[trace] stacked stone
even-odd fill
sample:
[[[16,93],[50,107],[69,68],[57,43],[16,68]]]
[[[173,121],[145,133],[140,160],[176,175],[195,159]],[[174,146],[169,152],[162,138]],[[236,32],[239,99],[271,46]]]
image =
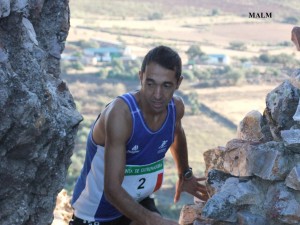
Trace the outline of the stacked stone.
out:
[[[219,225],[223,224],[246,225],[271,225],[300,224],[300,127],[299,123],[300,109],[298,105],[300,90],[292,85],[300,75],[300,69],[292,77],[292,82],[286,81],[267,95],[267,106],[263,116],[257,111],[250,111],[241,122],[238,131],[238,138],[228,142],[225,147],[218,147],[205,152],[204,157],[206,165],[207,183],[208,192],[212,196],[204,206],[197,209],[196,217],[184,215],[186,208],[182,212],[180,224],[210,224]]]
[[[263,115],[257,111],[252,111],[248,113],[239,125],[237,138],[228,142],[225,147],[218,147],[205,152],[204,157],[206,165],[207,188],[211,198],[205,203],[194,202],[200,207],[189,206],[189,210],[194,207],[196,216],[191,213],[185,214],[186,206],[182,209],[179,224],[210,225],[289,225],[300,224],[300,108],[300,70],[296,70],[290,77],[266,96],[266,108]],[[294,36],[294,40],[300,39]]]
[[[208,191],[212,196],[205,205],[201,213],[202,217],[209,218],[214,220],[213,224],[266,225],[300,224],[300,128],[298,122],[293,119],[294,114],[297,110],[300,90],[292,85],[290,81],[286,81],[266,96],[267,107],[263,115],[256,111],[253,111],[247,114],[240,124],[238,134],[238,138],[228,142],[225,148],[219,148],[206,151],[204,154],[206,165]],[[300,70],[296,72],[300,75]]]

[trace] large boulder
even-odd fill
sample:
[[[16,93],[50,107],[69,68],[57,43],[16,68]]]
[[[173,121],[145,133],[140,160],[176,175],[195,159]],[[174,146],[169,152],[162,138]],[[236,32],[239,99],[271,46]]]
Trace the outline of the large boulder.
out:
[[[34,0],[12,1],[0,0],[0,116],[0,178],[1,182],[0,189],[0,225],[22,224],[27,225],[50,224],[53,219],[53,211],[57,194],[63,187],[74,145],[74,141],[78,126],[82,118],[77,111],[72,97],[65,82],[60,79],[60,58],[69,29],[69,8],[67,0]]]
[[[288,79],[280,85],[268,94],[266,98],[266,108],[264,114],[268,121],[272,135],[274,140],[278,141],[281,140],[280,130],[289,130],[295,123],[293,117],[297,109],[300,93],[300,89],[292,85],[292,84]]]

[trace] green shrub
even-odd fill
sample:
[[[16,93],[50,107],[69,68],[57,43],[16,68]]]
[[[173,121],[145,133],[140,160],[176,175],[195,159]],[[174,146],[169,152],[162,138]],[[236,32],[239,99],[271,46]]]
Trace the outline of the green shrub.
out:
[[[201,49],[199,45],[191,45],[187,51],[186,52],[186,53],[188,56],[189,61],[193,61],[196,57],[200,58],[204,55],[206,54],[201,50]]]
[[[132,61],[124,62],[120,59],[113,59],[111,63],[111,69],[108,71],[107,78],[122,79],[130,80],[134,80],[138,79],[139,65],[139,61]]]
[[[230,45],[229,48],[233,50],[237,50],[242,51],[247,49],[246,45],[242,42],[238,41],[232,41],[234,42],[230,42],[229,45]]]
[[[282,66],[297,66],[299,64],[298,60],[297,60],[291,55],[284,53],[282,53],[277,55],[261,54],[258,59],[263,63],[271,63],[282,64]]]
[[[198,96],[197,93],[193,92],[188,95],[189,103],[191,107],[191,113],[192,115],[196,115],[200,113],[200,104],[198,100]]]
[[[82,48],[98,48],[99,46],[98,42],[97,41],[89,40],[80,40],[74,44],[76,44],[76,45]]]
[[[185,79],[189,80],[193,80],[195,77],[193,71],[189,70],[184,70],[182,74]]]
[[[163,17],[163,13],[157,12],[153,12],[155,13],[152,13],[147,16],[148,20],[159,20],[163,19],[164,15]]]
[[[272,57],[270,55],[266,54],[262,54],[259,56],[259,60],[264,63],[271,63],[272,61]]]
[[[235,85],[244,78],[244,72],[241,70],[237,69],[233,69],[229,71],[225,74],[226,79],[228,80],[228,84],[233,85]]]
[[[204,81],[205,81],[211,78],[211,74],[210,70],[204,70],[194,69],[193,71],[195,78],[196,76],[199,80]]]
[[[219,9],[212,9],[211,14],[211,16],[216,16],[220,14],[220,13]]]
[[[294,24],[298,24],[299,20],[295,17],[293,16],[288,17],[284,18],[283,22],[285,23]]]
[[[76,70],[80,70],[80,71],[84,69],[84,65],[80,62],[72,62],[70,66],[71,68]]]

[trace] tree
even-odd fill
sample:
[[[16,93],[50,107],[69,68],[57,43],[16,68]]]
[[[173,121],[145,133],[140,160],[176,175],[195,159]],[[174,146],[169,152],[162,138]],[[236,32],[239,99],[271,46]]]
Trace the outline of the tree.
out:
[[[230,49],[242,51],[247,49],[246,45],[242,42],[238,41],[232,41],[234,42],[230,42],[229,45],[230,45],[229,47]]]
[[[84,66],[81,62],[77,61],[75,63],[74,61],[71,65],[71,68],[76,70],[80,70],[80,71],[84,69]]]
[[[195,76],[194,77],[194,73],[190,70],[184,70],[182,73],[183,77],[189,80],[193,80]]]
[[[148,20],[159,20],[163,19],[163,14],[159,12],[155,12],[153,13],[148,15]]]
[[[198,46],[200,45],[191,45],[187,51],[186,52],[186,53],[188,56],[189,61],[192,61],[196,59],[197,57],[200,58],[206,54],[201,50],[202,49]]]
[[[220,13],[219,9],[212,9],[211,16],[215,16],[220,14]]]
[[[293,24],[297,24],[298,23],[298,19],[295,17],[292,16],[284,18],[283,22],[286,23]]]
[[[272,57],[268,54],[264,54],[266,53],[262,54],[259,56],[259,60],[264,63],[271,63],[272,61]]]
[[[140,61],[129,61],[125,62],[120,59],[113,59],[111,63],[111,68],[108,72],[107,78],[117,78],[130,80],[135,79],[137,79],[139,70],[139,66],[138,62]]]

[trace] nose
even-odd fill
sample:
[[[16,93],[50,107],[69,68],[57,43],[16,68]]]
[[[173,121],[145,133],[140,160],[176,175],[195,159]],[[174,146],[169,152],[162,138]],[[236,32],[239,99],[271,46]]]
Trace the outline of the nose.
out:
[[[154,91],[154,95],[155,99],[161,99],[162,95],[162,89],[158,84]]]

